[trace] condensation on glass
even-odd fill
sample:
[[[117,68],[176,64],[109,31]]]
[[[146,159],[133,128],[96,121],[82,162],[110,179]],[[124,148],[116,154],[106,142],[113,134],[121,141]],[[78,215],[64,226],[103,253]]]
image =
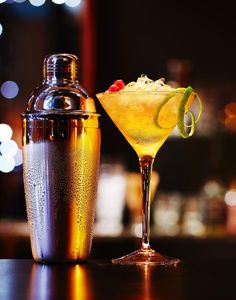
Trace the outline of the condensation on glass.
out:
[[[67,54],[55,54],[45,58],[43,72],[44,77],[42,84],[33,91],[25,111],[22,115],[22,124],[23,132],[22,136],[23,150],[23,171],[28,223],[29,222],[32,253],[35,260],[41,262],[77,262],[85,260],[89,256],[92,242],[100,155],[100,133],[98,116],[93,100],[78,82],[78,59],[75,55]]]

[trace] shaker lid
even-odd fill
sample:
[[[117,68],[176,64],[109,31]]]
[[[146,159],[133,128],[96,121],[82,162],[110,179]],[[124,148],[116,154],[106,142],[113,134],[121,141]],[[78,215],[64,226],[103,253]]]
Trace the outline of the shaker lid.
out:
[[[26,109],[26,113],[46,114],[59,113],[74,113],[79,112],[92,113],[96,113],[94,101],[88,94],[86,90],[79,84],[78,77],[78,56],[71,54],[62,53],[60,54],[55,54],[45,57],[43,71],[44,79],[43,84],[34,90],[28,102]]]
[[[46,56],[44,60],[43,71],[44,78],[46,82],[57,82],[64,79],[65,80],[74,82],[78,82],[78,75],[79,61],[77,56],[72,54],[60,53],[58,54],[54,54]]]

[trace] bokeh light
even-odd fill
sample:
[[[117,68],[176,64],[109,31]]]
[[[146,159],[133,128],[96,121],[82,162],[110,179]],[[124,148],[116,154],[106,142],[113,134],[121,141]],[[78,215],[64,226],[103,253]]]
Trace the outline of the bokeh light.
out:
[[[227,205],[231,206],[235,206],[236,204],[236,191],[234,190],[229,190],[225,195],[225,201]]]
[[[6,124],[2,123],[1,125],[0,123],[0,142],[4,142],[10,140],[12,136],[13,132],[10,126]]]
[[[236,117],[226,117],[224,124],[225,124],[225,128],[230,131],[236,131]]]
[[[18,94],[19,90],[19,88],[16,82],[12,81],[6,81],[2,84],[1,88],[1,92],[4,97],[8,99],[11,99],[15,98]]]
[[[0,146],[0,151],[2,155],[9,155],[13,157],[17,153],[18,147],[15,141],[13,140],[8,140],[10,141],[2,142]]]
[[[229,102],[225,107],[224,111],[226,116],[224,121],[225,127],[228,130],[232,131],[236,131],[236,103],[234,102]]]
[[[205,184],[203,190],[204,188],[204,190],[207,195],[207,196],[212,197],[216,195],[220,192],[220,186],[218,182],[214,180],[211,180],[209,181]]]
[[[67,7],[72,7],[73,8],[79,6],[81,4],[81,0],[66,0],[65,3],[65,5],[69,6]]]
[[[42,6],[45,2],[45,0],[29,0],[29,1],[32,5],[37,7]]]
[[[235,102],[232,102],[228,103],[225,107],[225,114],[229,117],[236,117],[236,104]]]
[[[22,150],[18,148],[17,153],[14,155],[15,165],[16,166],[22,165],[23,160],[22,157]]]
[[[7,0],[0,0],[0,4],[5,2]]]
[[[10,126],[6,124],[2,123],[1,125],[0,123],[0,172],[8,173],[12,171],[13,170],[15,166],[20,166],[22,163],[22,150],[18,148],[17,144],[14,140],[10,139],[12,138],[13,132]]]
[[[1,35],[3,31],[3,27],[0,22],[0,35]]]
[[[4,155],[0,155],[0,171],[5,173],[9,173],[10,172],[14,169],[15,165],[15,161],[13,157],[12,156]]]
[[[134,231],[135,236],[141,238],[142,236],[142,225],[140,222],[139,224],[135,224]]]
[[[65,3],[65,0],[52,0],[53,3],[61,5],[59,4],[61,4]]]

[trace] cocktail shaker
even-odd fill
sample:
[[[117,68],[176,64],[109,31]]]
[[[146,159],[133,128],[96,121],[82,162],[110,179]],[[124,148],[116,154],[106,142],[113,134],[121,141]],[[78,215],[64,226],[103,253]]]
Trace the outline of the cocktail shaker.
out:
[[[78,59],[75,55],[67,54],[55,54],[44,58],[44,74],[43,83],[32,92],[25,111],[22,115],[22,126],[23,132],[22,136],[23,152],[23,173],[26,203],[27,215],[30,231],[31,247],[34,260],[40,262],[79,262],[87,259],[90,253],[93,236],[93,229],[95,213],[97,187],[100,158],[100,133],[98,116],[93,100],[78,82]]]

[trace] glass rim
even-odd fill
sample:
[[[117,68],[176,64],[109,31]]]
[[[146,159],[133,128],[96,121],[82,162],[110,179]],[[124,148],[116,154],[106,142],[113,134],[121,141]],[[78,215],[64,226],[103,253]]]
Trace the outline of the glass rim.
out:
[[[156,94],[171,94],[169,93],[178,94],[183,94],[184,92],[184,90],[180,90],[175,89],[171,90],[166,90],[148,91],[146,90],[142,91],[138,90],[134,91],[124,91],[110,92],[106,91],[104,92],[96,93],[96,96],[113,95],[120,95],[118,96],[134,94],[135,95],[144,95],[151,94],[149,95]]]

